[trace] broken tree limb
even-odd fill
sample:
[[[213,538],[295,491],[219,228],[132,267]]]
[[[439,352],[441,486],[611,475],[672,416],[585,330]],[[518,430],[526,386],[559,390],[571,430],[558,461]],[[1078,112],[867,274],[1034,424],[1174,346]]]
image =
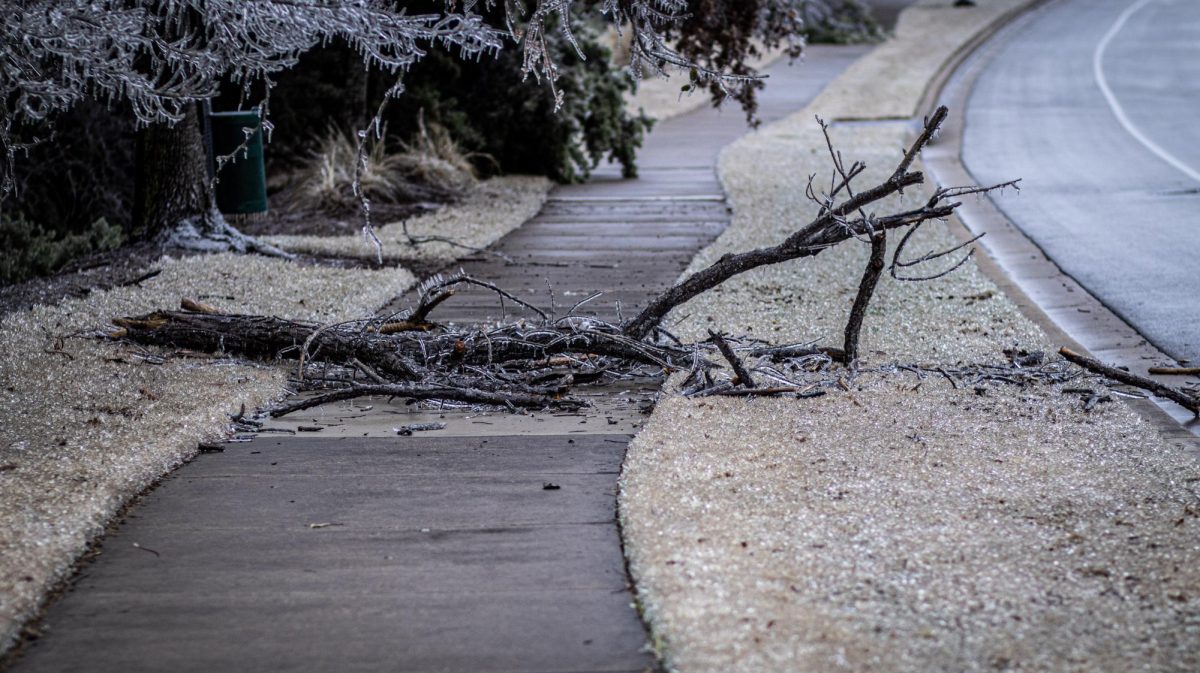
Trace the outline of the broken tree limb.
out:
[[[624,333],[633,338],[644,338],[675,307],[739,274],[764,266],[815,255],[830,247],[855,236],[869,233],[866,222],[860,219],[848,222],[839,222],[837,216],[900,191],[905,187],[921,183],[924,179],[921,173],[908,173],[894,183],[890,181],[851,200],[853,204],[840,206],[837,210],[820,216],[807,226],[778,245],[739,253],[725,254],[712,265],[692,275],[652,300],[643,311],[626,325]],[[958,204],[935,207],[923,208],[876,220],[876,225],[886,229],[907,226],[928,219],[935,219],[948,216]]]
[[[1064,358],[1075,364],[1113,380],[1136,387],[1177,403],[1200,418],[1200,398],[1171,387],[1106,364],[1063,347],[1058,351]]]
[[[263,360],[298,359],[305,343],[310,353],[321,353],[321,359],[347,362],[356,357],[386,376],[415,380],[423,376],[427,367],[450,361],[472,364],[521,359],[542,359],[557,354],[606,355],[671,369],[690,366],[691,351],[636,341],[617,332],[598,329],[578,329],[568,326],[523,327],[512,325],[485,332],[478,330],[432,334],[405,332],[385,334],[367,328],[371,321],[350,322],[333,328],[272,317],[168,311],[159,311],[147,315],[113,319],[114,324],[125,329],[120,336],[144,344],[169,346],[209,352],[224,352]]]
[[[723,334],[709,330],[710,337],[715,344],[722,355],[729,363],[738,380],[735,382],[745,388],[755,388],[756,385],[753,378],[733,349],[726,340]]]
[[[822,122],[835,171],[827,193],[818,194],[810,177],[806,195],[818,205],[817,217],[774,246],[727,255],[658,296],[633,320],[623,326],[574,314],[579,307],[601,295],[595,292],[558,316],[551,286],[549,313],[492,284],[459,273],[424,281],[415,306],[397,313],[323,325],[255,316],[226,315],[199,303],[184,304],[189,312],[165,311],[113,320],[123,328],[118,337],[142,343],[271,360],[300,359],[296,378],[304,389],[322,389],[324,394],[278,407],[277,414],[362,395],[384,395],[516,407],[578,404],[560,397],[575,385],[602,380],[628,380],[665,371],[691,371],[682,388],[689,395],[790,395],[806,397],[824,393],[813,385],[832,388],[830,360],[850,362],[858,356],[862,321],[883,269],[888,230],[909,227],[892,261],[893,268],[915,266],[960,250],[960,246],[905,262],[898,255],[917,226],[952,214],[959,204],[951,199],[994,189],[975,187],[939,189],[922,205],[884,215],[869,214],[865,207],[923,181],[923,174],[908,169],[947,115],[943,107],[926,121],[925,128],[884,183],[863,191],[851,184],[865,169],[859,161],[846,167]],[[661,321],[671,309],[741,273],[765,265],[811,256],[851,238],[871,244],[872,253],[845,331],[845,349],[813,348],[814,343],[742,348],[743,358],[769,357],[776,365],[744,362],[723,335],[712,333],[712,340],[734,370],[729,381],[709,375],[715,364],[708,344],[685,343],[661,327]],[[502,309],[509,301],[536,315],[498,325],[457,326],[432,322],[428,317],[463,285],[475,285],[498,295]],[[1011,380],[992,371],[977,375]],[[838,377],[843,390],[850,391],[843,377]]]
[[[323,357],[347,362],[357,359],[394,378],[409,380],[420,378],[422,367],[394,347],[392,341],[358,330],[322,330],[318,325],[269,317],[170,311],[161,311],[137,317],[113,319],[114,324],[125,329],[123,337],[143,344],[171,346],[209,352],[226,352],[252,358],[268,360],[300,358],[303,345],[308,343],[310,350],[322,352]]]
[[[739,253],[726,254],[708,267],[691,275],[650,302],[641,313],[624,326],[624,333],[635,339],[645,339],[672,309],[740,274],[759,267],[818,254],[825,249],[851,238],[871,236],[880,231],[914,225],[930,220],[948,217],[961,204],[948,200],[964,194],[985,192],[998,187],[983,187],[939,189],[929,201],[920,208],[884,217],[869,217],[861,215],[863,207],[925,181],[922,173],[908,170],[912,163],[943,123],[948,113],[944,105],[927,119],[923,130],[908,149],[892,175],[884,182],[872,188],[856,193],[849,190],[848,181],[861,172],[854,166],[847,170],[840,168],[840,158],[835,154],[835,162],[843,176],[843,185],[832,190],[835,194],[845,188],[848,197],[836,205],[819,201],[821,208],[817,217],[777,245]],[[860,212],[859,219],[847,220],[847,215]]]

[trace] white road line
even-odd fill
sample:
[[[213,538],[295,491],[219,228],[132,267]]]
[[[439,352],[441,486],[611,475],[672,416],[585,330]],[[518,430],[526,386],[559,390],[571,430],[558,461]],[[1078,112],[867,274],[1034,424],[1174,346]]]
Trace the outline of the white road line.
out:
[[[1097,45],[1093,55],[1093,72],[1095,80],[1114,115],[1127,132],[1154,154],[1195,181],[1200,182],[1200,173],[1167,151],[1145,135],[1129,118],[1108,84],[1104,73],[1102,61],[1107,47],[1124,26],[1131,16],[1154,0],[1139,0],[1123,12]]]

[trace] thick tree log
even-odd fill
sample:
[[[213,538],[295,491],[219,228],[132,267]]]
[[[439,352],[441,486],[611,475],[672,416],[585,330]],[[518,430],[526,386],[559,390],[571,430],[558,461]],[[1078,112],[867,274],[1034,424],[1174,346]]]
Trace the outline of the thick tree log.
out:
[[[365,332],[349,334],[338,330],[321,330],[319,325],[260,316],[230,315],[174,311],[161,311],[140,317],[114,319],[113,324],[126,329],[124,337],[145,344],[170,346],[210,352],[226,352],[257,359],[299,359],[307,342],[309,358],[317,356],[349,363],[356,359],[395,379],[412,380],[419,378],[423,369],[397,348],[397,339],[382,339]]]
[[[515,328],[489,332],[473,331],[460,333],[430,334],[410,332],[381,333],[365,322],[326,328],[315,324],[262,316],[228,315],[181,311],[160,311],[146,315],[113,319],[114,324],[125,329],[123,337],[142,343],[214,352],[226,352],[264,360],[297,359],[307,349],[306,359],[330,360],[348,364],[357,358],[389,379],[414,380],[425,378],[429,368],[456,364],[485,364],[516,360],[541,359],[561,353],[608,356],[669,369],[690,366],[693,357],[690,351],[639,342],[619,334],[597,330],[578,330],[567,327]]]

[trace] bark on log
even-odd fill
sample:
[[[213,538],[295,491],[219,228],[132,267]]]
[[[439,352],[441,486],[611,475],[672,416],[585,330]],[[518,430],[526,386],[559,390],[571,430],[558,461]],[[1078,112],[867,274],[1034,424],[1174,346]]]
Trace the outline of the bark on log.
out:
[[[348,363],[357,358],[391,379],[421,380],[427,372],[425,364],[455,362],[470,364],[536,359],[562,353],[609,356],[671,369],[689,366],[693,359],[690,351],[639,342],[619,334],[559,327],[525,328],[500,332],[429,335],[415,332],[384,334],[361,325],[352,329],[322,329],[319,325],[261,316],[227,315],[174,311],[161,311],[141,316],[113,319],[114,324],[125,329],[123,337],[145,344],[160,345],[211,352],[227,352],[258,359],[298,359],[307,342],[308,358]]]
[[[228,352],[252,358],[270,360],[299,358],[305,343],[311,338],[308,348],[311,358],[315,353],[324,358],[348,362],[358,359],[380,372],[402,380],[419,379],[422,368],[398,350],[394,339],[374,339],[370,334],[348,335],[341,331],[326,330],[314,335],[320,328],[314,324],[290,321],[272,317],[162,311],[134,318],[116,318],[112,323],[126,330],[125,337],[144,344],[172,346],[209,352]]]

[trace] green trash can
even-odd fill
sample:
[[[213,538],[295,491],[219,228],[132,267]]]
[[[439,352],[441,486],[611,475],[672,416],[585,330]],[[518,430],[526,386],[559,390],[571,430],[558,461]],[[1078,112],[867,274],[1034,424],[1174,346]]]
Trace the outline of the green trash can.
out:
[[[234,154],[234,158],[225,162],[217,174],[216,200],[219,210],[226,214],[246,214],[265,213],[268,209],[263,140],[259,110],[216,112],[210,113],[212,151],[215,158]],[[247,143],[245,132],[246,128],[255,129]],[[245,148],[238,149],[245,142]]]

